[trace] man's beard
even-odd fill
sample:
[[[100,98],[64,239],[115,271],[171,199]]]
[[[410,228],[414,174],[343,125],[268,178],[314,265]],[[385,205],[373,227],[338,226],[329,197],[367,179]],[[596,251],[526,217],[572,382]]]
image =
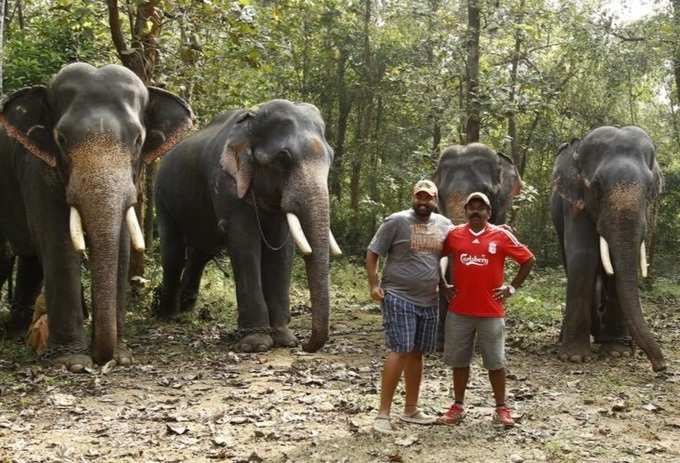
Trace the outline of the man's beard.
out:
[[[418,205],[414,205],[413,208],[416,215],[422,218],[428,218],[434,210],[434,206],[432,206],[424,204],[420,204]]]

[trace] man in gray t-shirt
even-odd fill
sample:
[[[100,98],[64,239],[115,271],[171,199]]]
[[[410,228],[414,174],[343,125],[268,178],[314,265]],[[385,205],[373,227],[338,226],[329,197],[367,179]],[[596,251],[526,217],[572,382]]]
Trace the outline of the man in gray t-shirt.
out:
[[[446,217],[433,212],[437,202],[437,188],[430,180],[421,180],[413,187],[413,208],[393,214],[384,221],[369,245],[366,258],[366,264],[371,296],[375,301],[381,301],[386,346],[390,351],[384,363],[379,412],[374,423],[374,430],[388,434],[392,429],[389,418],[392,399],[402,373],[404,371],[406,396],[404,412],[399,418],[403,421],[419,424],[432,424],[436,419],[424,414],[417,406],[423,367],[423,353],[433,351],[435,346],[438,314],[439,261],[444,240],[452,224]],[[378,277],[378,262],[381,257],[386,259],[381,283]]]

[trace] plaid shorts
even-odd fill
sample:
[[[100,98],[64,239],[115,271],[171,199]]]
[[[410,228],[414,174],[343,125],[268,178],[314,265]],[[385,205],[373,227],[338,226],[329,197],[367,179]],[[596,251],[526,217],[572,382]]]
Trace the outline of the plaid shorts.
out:
[[[393,352],[405,353],[410,352],[433,352],[435,348],[438,318],[438,308],[437,304],[430,306],[421,306],[414,304],[403,298],[386,291],[382,304],[383,320],[386,348]]]

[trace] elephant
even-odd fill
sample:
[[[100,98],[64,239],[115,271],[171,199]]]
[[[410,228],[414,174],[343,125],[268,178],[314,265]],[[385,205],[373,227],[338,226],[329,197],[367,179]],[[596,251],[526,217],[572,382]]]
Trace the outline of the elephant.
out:
[[[329,337],[329,252],[341,253],[329,227],[329,196],[327,180],[334,153],[324,136],[325,124],[318,109],[311,104],[275,99],[249,109],[237,109],[216,116],[210,124],[176,146],[161,162],[155,185],[156,206],[159,228],[163,274],[155,312],[160,319],[176,319],[179,314],[192,308],[197,298],[202,273],[207,262],[226,247],[233,268],[238,309],[238,335],[237,350],[248,352],[265,351],[274,346],[293,346],[298,342],[289,328],[289,289],[294,250],[291,237],[304,256],[311,301],[312,334],[302,349],[312,352],[321,348]]]
[[[14,323],[27,326],[31,319],[31,307],[44,284],[50,334],[47,358],[73,371],[82,371],[94,362],[102,364],[113,359],[123,364],[130,363],[132,356],[123,339],[130,246],[142,251],[144,241],[133,207],[137,201],[136,181],[143,162],[151,162],[169,150],[192,124],[194,114],[185,102],[170,92],[149,86],[125,67],[111,64],[97,68],[85,63],[71,63],[61,68],[46,85],[37,85],[16,91],[2,100],[0,119],[0,235],[6,238],[19,258],[16,277]],[[85,337],[81,296],[81,255],[87,250],[90,270],[93,322],[91,342]]]
[[[498,225],[505,223],[507,212],[511,209],[513,198],[521,191],[522,185],[521,177],[511,158],[481,143],[471,143],[467,145],[453,145],[445,148],[441,154],[433,179],[438,189],[440,212],[451,220],[455,225],[465,223],[464,203],[469,193],[482,192],[490,199],[492,206],[491,216],[489,222]],[[445,318],[448,308],[448,304],[443,294],[439,296],[440,320]],[[444,334],[444,322],[438,325],[438,349],[443,348]],[[443,269],[449,266],[444,258]]]
[[[566,306],[562,327],[561,344],[558,353],[559,359],[577,362],[588,361],[591,357],[590,335],[614,356],[630,355],[631,349],[626,342],[630,332],[633,340],[647,355],[655,372],[666,369],[664,357],[643,316],[638,289],[638,268],[644,278],[647,273],[647,264],[645,238],[647,232],[649,211],[663,187],[663,175],[656,160],[654,143],[643,130],[634,126],[619,128],[604,126],[593,130],[581,140],[573,140],[560,146],[553,170],[553,191],[551,199],[551,214],[557,233],[567,277]]]
[[[506,220],[506,214],[510,210],[513,198],[521,191],[522,183],[520,176],[511,158],[480,143],[472,143],[467,145],[455,145],[447,147],[441,154],[433,179],[439,190],[439,204],[440,212],[447,217],[455,224],[461,224],[466,222],[463,206],[466,198],[470,193],[478,191],[486,194],[492,204],[491,216],[489,221],[494,224],[504,224]]]

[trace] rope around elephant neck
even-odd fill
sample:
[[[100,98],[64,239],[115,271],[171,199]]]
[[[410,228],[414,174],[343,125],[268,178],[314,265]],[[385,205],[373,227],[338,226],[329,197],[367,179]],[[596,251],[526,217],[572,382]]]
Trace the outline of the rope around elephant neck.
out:
[[[283,240],[279,246],[273,246],[266,238],[262,227],[257,204],[253,187],[250,190],[256,217],[257,224],[260,235],[266,247],[273,251],[279,251],[285,246],[291,236],[288,232],[288,227],[285,227],[286,232],[286,236]]]

